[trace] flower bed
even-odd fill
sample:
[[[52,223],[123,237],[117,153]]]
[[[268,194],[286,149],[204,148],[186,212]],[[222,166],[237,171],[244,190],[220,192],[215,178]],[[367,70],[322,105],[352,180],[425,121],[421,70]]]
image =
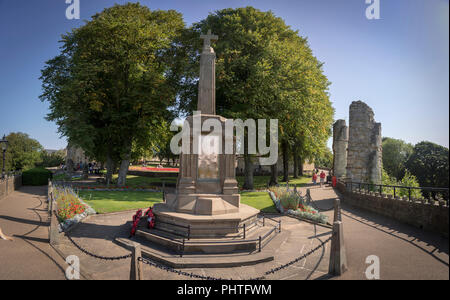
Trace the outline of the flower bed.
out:
[[[115,187],[97,186],[78,186],[74,189],[79,190],[83,190],[106,191],[136,191],[155,192],[159,192],[161,191],[152,187],[128,187],[130,186],[119,187],[113,186]]]
[[[166,168],[148,167],[132,166],[128,169],[133,170],[140,171],[157,172],[179,172],[179,168]]]
[[[56,202],[57,208],[57,216],[60,223],[60,232],[66,230],[73,225],[79,222],[88,216],[97,213],[93,209],[79,198],[72,188],[55,186],[53,188],[53,196]]]
[[[327,224],[327,215],[322,214],[312,207],[306,204],[306,197],[302,197],[298,192],[287,187],[274,187],[269,189],[269,194],[272,200],[277,208],[281,213],[285,213],[293,215],[320,223]]]

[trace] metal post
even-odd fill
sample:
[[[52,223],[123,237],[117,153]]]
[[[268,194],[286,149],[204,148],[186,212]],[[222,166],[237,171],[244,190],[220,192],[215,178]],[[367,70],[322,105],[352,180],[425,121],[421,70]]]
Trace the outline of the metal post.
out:
[[[261,236],[259,236],[259,252],[261,252],[261,244],[262,240]]]
[[[185,247],[185,238],[183,238],[182,245],[181,254],[180,252],[180,257],[182,257],[184,253]]]
[[[3,150],[3,157],[2,172],[2,179],[6,178],[5,177],[5,156],[6,150]]]
[[[381,197],[382,193],[382,185],[379,186],[380,188],[379,192]]]
[[[394,200],[396,197],[396,187],[394,185],[393,189],[394,187]]]
[[[281,233],[281,220],[278,220],[279,226],[279,233]]]
[[[243,224],[243,239],[246,239],[246,224]]]
[[[188,228],[188,240],[190,240],[191,228],[189,223]]]
[[[265,216],[263,216],[263,227],[265,227]]]

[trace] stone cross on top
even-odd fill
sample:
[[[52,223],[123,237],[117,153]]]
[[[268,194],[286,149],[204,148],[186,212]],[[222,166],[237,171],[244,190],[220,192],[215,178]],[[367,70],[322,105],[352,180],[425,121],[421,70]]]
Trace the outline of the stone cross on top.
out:
[[[208,30],[208,33],[205,35],[201,35],[200,38],[204,40],[203,49],[206,50],[210,51],[211,45],[211,40],[218,40],[218,36],[216,35],[212,35],[211,30]]]

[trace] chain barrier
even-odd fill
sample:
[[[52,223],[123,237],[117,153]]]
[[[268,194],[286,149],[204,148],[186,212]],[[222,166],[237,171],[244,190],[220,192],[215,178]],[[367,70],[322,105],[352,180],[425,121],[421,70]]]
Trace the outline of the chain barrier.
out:
[[[90,252],[83,248],[79,245],[66,233],[65,234],[72,244],[82,252],[90,256],[98,259],[107,260],[114,261],[112,260],[117,260],[126,259],[132,256],[132,254],[131,253],[126,255],[121,256],[109,257],[97,255]]]
[[[180,276],[184,276],[197,279],[208,280],[231,280],[233,279],[216,278],[216,277],[200,275],[194,273],[177,270],[171,267],[169,267],[142,257],[139,257],[138,260],[148,265],[153,266],[162,270],[180,275]],[[245,280],[261,280],[265,279],[267,275],[273,274],[290,266],[304,259],[315,252],[322,247],[332,239],[332,235],[329,238],[322,242],[317,246],[301,256],[294,259],[287,263],[275,268],[273,268],[265,272],[263,276],[247,279]]]

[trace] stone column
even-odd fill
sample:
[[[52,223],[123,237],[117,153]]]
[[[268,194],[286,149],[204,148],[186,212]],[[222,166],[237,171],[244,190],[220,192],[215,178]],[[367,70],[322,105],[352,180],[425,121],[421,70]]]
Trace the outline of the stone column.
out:
[[[359,182],[381,184],[382,153],[381,136],[381,124],[374,121],[374,114],[372,110],[368,105],[361,101],[354,101],[350,106],[348,143],[347,162],[347,177],[354,182]]]
[[[198,102],[198,110],[201,111],[201,114],[206,114],[215,115],[215,62],[216,56],[214,50],[210,45],[211,40],[216,40],[219,38],[215,35],[212,35],[210,29],[207,35],[202,35],[201,38],[204,39],[204,43],[200,59],[200,74],[199,79]]]
[[[333,126],[333,175],[339,178],[346,178],[347,157],[348,137],[348,128],[346,124],[345,120],[337,120]]]

